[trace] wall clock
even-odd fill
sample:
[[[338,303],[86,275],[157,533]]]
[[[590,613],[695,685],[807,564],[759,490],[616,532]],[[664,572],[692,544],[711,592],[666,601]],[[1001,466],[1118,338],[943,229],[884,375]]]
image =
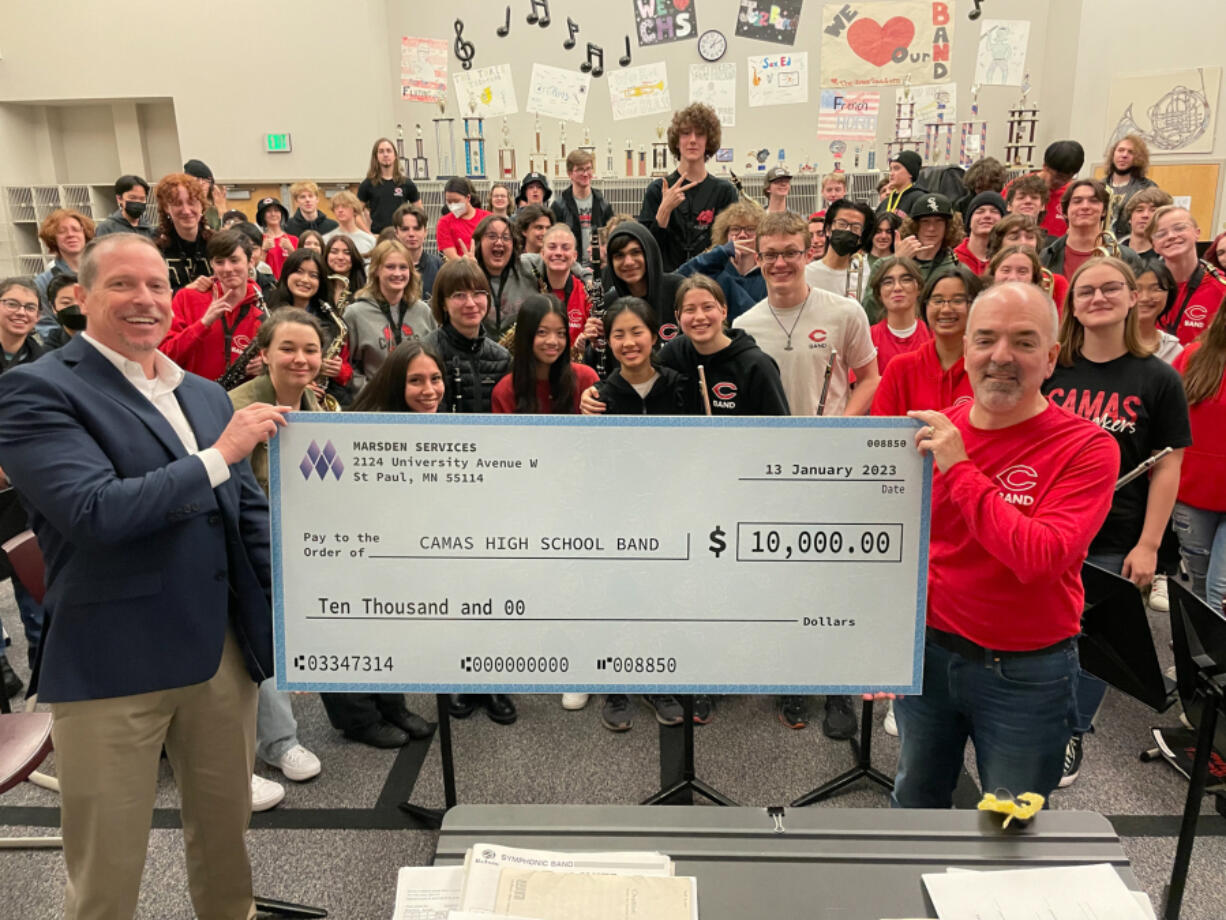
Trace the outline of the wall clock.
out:
[[[698,50],[700,55],[705,61],[712,62],[719,61],[727,51],[727,40],[723,33],[713,28],[702,33],[698,41]]]

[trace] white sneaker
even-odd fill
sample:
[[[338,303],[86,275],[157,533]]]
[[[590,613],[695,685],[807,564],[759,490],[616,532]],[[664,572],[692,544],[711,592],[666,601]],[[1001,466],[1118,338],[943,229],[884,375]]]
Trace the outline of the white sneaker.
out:
[[[286,778],[296,782],[303,782],[321,774],[321,764],[318,757],[300,744],[296,744],[283,755],[279,762],[271,765],[280,770]]]
[[[1170,608],[1167,581],[1167,576],[1159,574],[1154,576],[1148,601],[1149,608],[1157,612],[1169,612]]]
[[[285,797],[284,787],[278,783],[253,774],[251,778],[252,812],[260,812],[268,810],[279,804]]]
[[[590,695],[586,693],[564,693],[561,697],[561,704],[563,709],[573,711],[581,710],[587,705]]]
[[[889,700],[886,714],[884,718],[883,725],[884,731],[891,736],[898,737],[899,733],[894,712],[894,700]]]

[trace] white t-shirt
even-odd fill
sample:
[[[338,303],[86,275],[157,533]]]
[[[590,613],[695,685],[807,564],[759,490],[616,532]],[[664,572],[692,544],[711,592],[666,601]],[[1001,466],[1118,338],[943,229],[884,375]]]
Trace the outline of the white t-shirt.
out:
[[[752,335],[759,347],[777,362],[792,416],[811,416],[817,413],[825,371],[832,347],[836,352],[824,415],[840,416],[846,407],[849,388],[848,369],[865,365],[876,358],[877,351],[872,339],[867,317],[860,305],[851,299],[833,294],[823,289],[811,287],[808,297],[799,307],[784,310],[772,309],[767,300],[761,301],[734,321],[733,326]],[[792,350],[786,349],[790,329]]]
[[[809,263],[805,270],[807,283],[812,287],[823,289],[839,296],[849,297],[861,302],[867,287],[869,272],[866,260],[862,258],[860,270],[844,269],[832,269],[820,260]]]
[[[1162,330],[1159,330],[1160,341],[1155,355],[1170,365],[1183,350],[1184,346],[1176,336]]]

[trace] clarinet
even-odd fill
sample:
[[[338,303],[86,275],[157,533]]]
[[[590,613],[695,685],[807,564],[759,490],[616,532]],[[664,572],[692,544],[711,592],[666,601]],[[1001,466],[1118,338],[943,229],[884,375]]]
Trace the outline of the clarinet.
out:
[[[250,342],[240,355],[231,362],[216,380],[227,391],[234,389],[246,380],[246,368],[251,359],[256,355],[259,347],[258,336],[253,336]],[[268,313],[261,288],[256,282],[256,307],[260,316],[260,323],[267,319]]]
[[[603,327],[603,321],[605,314],[605,295],[601,275],[602,270],[599,251],[599,243],[593,238],[591,258],[592,279],[586,286],[588,296],[590,303],[590,313],[591,317],[601,321]],[[596,370],[599,378],[603,380],[607,375],[607,343],[603,335],[598,336],[593,344],[597,357]]]
[[[461,412],[462,398],[461,388],[462,382],[462,374],[458,362],[452,366],[452,378],[453,392],[452,412],[457,413]]]
[[[831,347],[831,353],[824,374],[822,387],[820,392],[819,403],[817,409],[817,416],[824,416],[826,402],[832,375],[834,361],[837,357],[837,351]]]

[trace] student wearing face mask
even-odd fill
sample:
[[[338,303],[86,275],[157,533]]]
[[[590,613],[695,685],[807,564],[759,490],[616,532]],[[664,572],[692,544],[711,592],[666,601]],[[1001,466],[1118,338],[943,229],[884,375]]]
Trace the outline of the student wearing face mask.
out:
[[[48,286],[48,298],[54,311],[58,325],[43,336],[43,342],[47,350],[63,347],[75,334],[86,329],[86,317],[80,310],[75,293],[77,278],[74,274],[57,275]]]
[[[152,238],[155,232],[152,226],[142,226],[139,222],[146,209],[149,189],[148,183],[140,176],[132,175],[125,175],[116,180],[114,187],[117,209],[96,226],[95,236],[103,236],[111,233],[122,232],[138,233]]]
[[[473,233],[478,225],[490,212],[474,207],[473,200],[476,194],[472,183],[465,177],[453,177],[448,179],[444,187],[445,212],[438,222],[436,229],[437,248],[446,260],[452,260],[468,254],[471,250]]]
[[[808,263],[804,273],[808,285],[862,302],[868,291],[868,273],[865,259],[854,260],[854,256],[866,248],[865,231],[874,224],[874,214],[866,205],[844,198],[833,203],[827,210],[823,219],[822,232],[828,242],[820,261]],[[870,312],[870,321],[876,320]]]

